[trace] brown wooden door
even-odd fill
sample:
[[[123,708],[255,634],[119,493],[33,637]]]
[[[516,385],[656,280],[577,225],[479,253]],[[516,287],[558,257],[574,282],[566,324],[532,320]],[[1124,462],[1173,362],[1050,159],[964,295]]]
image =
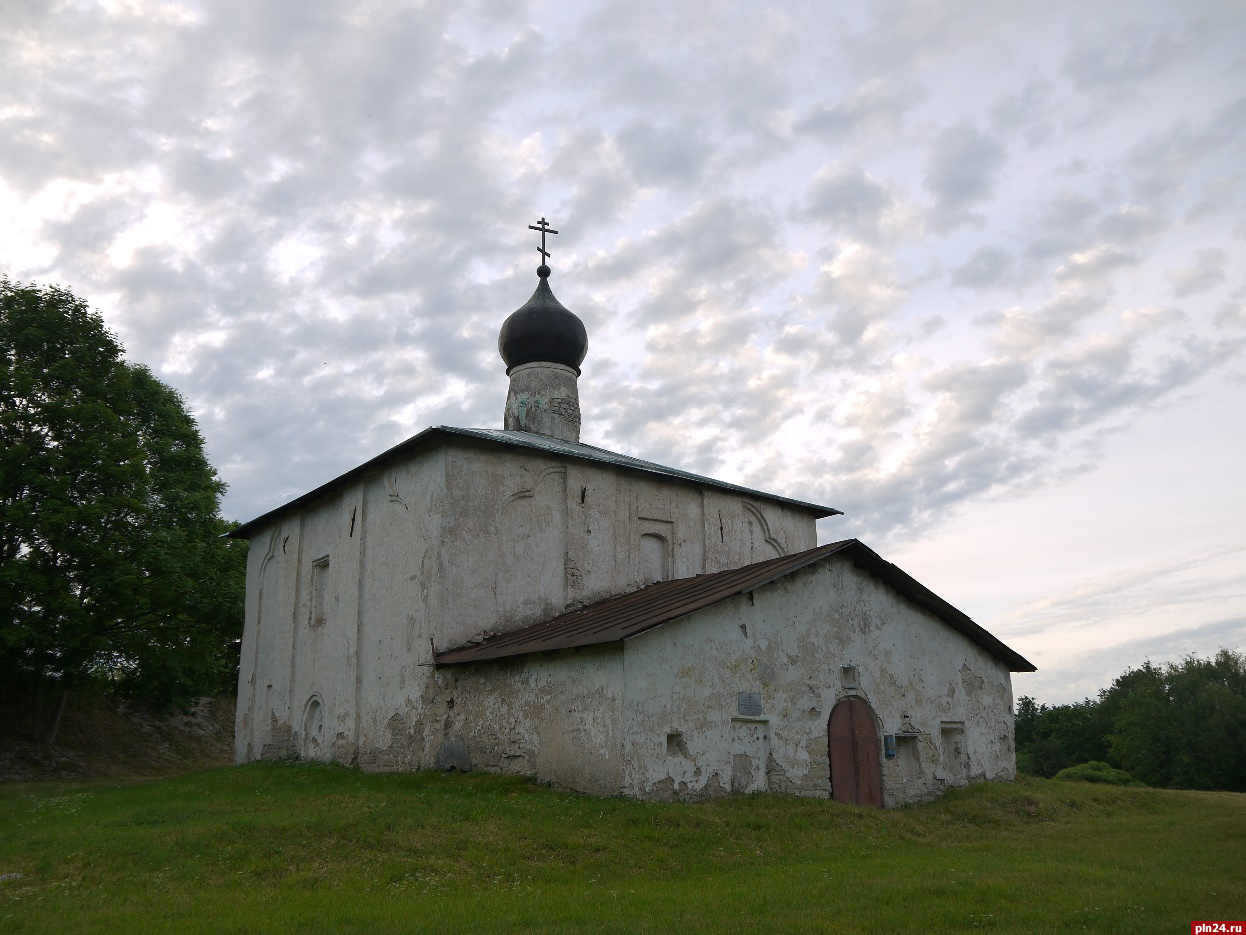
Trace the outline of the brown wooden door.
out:
[[[845,803],[877,807],[882,807],[880,748],[873,713],[868,704],[859,699],[849,698],[838,703],[833,710],[828,725],[828,733],[831,787],[834,800]]]

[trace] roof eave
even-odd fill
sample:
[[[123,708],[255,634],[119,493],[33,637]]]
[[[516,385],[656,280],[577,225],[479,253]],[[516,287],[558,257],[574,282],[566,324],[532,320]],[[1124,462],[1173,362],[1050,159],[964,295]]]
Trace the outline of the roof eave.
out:
[[[366,474],[392,458],[438,442],[443,443],[451,438],[475,440],[487,445],[525,447],[553,452],[549,449],[526,445],[519,441],[502,439],[479,431],[449,426],[430,427],[319,486],[242,524],[226,535],[232,538],[249,538],[251,533],[288,511],[316,500],[356,477]],[[641,474],[655,474],[671,480],[693,485],[701,484],[719,489],[746,494],[808,512],[816,519],[843,514],[839,509],[752,489],[656,464],[650,469],[559,449],[559,455],[590,463],[601,464]]]
[[[252,532],[286,512],[320,498],[354,478],[368,473],[393,457],[414,451],[435,441],[437,435],[442,434],[441,427],[429,427],[400,443],[309,491],[242,524],[227,535],[232,538],[248,538]]]

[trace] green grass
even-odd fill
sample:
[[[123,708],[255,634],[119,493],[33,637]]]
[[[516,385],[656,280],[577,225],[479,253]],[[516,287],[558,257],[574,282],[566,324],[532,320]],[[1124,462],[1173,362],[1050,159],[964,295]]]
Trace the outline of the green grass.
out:
[[[509,778],[476,774],[367,774],[348,769],[283,763],[211,770],[159,781],[16,784],[0,787],[0,874],[22,874],[0,882],[0,931],[239,932],[747,932],[1182,932],[1191,920],[1246,917],[1246,795],[1181,792],[1035,780],[974,786],[927,805],[884,813],[783,796],[733,797],[701,804],[645,803],[574,795]]]

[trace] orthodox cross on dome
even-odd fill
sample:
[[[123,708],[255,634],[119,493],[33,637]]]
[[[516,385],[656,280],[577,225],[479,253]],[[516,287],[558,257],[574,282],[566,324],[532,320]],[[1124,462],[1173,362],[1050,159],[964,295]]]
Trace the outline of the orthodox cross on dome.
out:
[[[549,227],[545,218],[541,217],[538,225],[528,225],[528,229],[541,232],[541,244],[539,251],[542,256],[542,266],[550,255],[546,250],[546,234],[558,234],[559,232]]]

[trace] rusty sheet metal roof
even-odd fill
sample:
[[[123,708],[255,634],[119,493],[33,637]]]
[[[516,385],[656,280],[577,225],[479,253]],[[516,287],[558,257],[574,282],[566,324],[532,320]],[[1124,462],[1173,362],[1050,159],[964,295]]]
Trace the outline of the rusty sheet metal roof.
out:
[[[735,569],[664,582],[555,617],[547,621],[472,644],[436,653],[434,660],[437,665],[461,664],[622,641],[737,595],[751,591],[841,552],[863,570],[885,581],[904,597],[927,610],[1008,665],[1011,671],[1033,671],[1037,668],[961,612],[854,538]]]
[[[228,534],[232,538],[246,538],[258,527],[290,509],[315,500],[347,482],[370,472],[393,458],[460,437],[465,437],[488,443],[533,449],[563,456],[610,465],[619,468],[667,477],[764,499],[811,512],[818,518],[841,514],[840,509],[782,496],[703,476],[588,445],[525,432],[504,430],[439,426],[429,428],[320,486],[243,524]]]

